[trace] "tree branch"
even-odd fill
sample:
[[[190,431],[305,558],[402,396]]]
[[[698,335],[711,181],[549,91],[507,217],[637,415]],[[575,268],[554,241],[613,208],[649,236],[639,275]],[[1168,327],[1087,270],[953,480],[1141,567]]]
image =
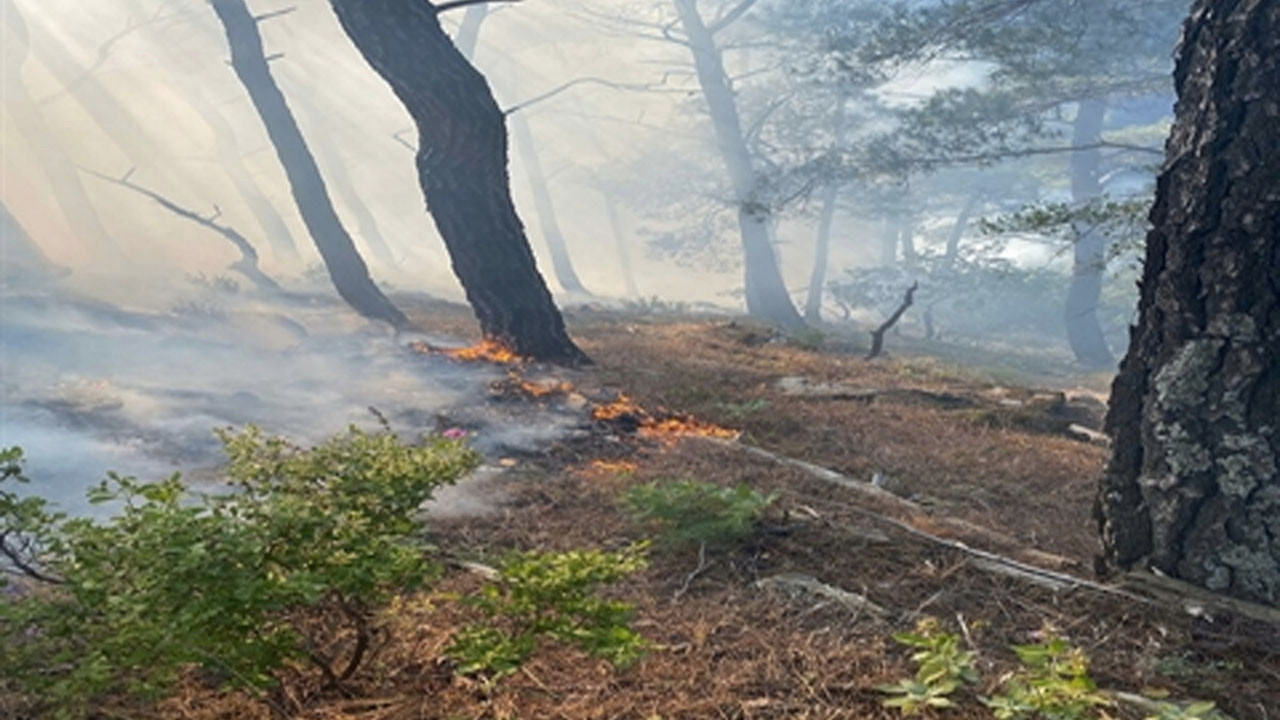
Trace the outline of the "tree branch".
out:
[[[742,0],[738,5],[721,17],[708,25],[707,29],[713,35],[717,34],[735,22],[748,12],[757,2],[757,0]]]
[[[523,0],[450,0],[446,2],[433,6],[437,15],[452,10],[478,4],[499,3],[497,2],[512,3],[517,3]]]
[[[1163,157],[1165,152],[1159,149],[1145,146],[1107,141],[1067,146],[1051,146],[1019,149],[968,155],[943,156],[927,158],[907,158],[906,163],[916,165],[926,165],[975,162],[979,163],[1032,156],[1078,152],[1100,149],[1117,149]]]
[[[0,532],[0,552],[17,570],[19,575],[48,584],[64,584],[65,580],[46,574],[40,570],[28,559],[23,557],[25,551],[29,550],[29,548],[18,549],[13,547],[9,544],[8,539],[11,531]]]
[[[664,74],[661,82],[654,84],[644,84],[620,83],[597,77],[585,77],[568,81],[548,91],[511,106],[503,111],[503,115],[510,115],[533,105],[550,99],[568,90],[581,85],[597,85],[617,90],[640,92],[685,92],[681,89],[665,87],[669,74]]]
[[[241,259],[230,267],[242,274],[261,290],[272,292],[277,292],[281,290],[280,286],[258,268],[258,253],[251,243],[242,235],[231,227],[217,223],[216,219],[221,216],[221,211],[216,204],[212,215],[204,217],[192,210],[181,206],[158,193],[129,181],[136,169],[131,169],[119,178],[114,178],[90,169],[80,168],[86,173],[149,198],[170,212],[221,235],[235,246],[241,255]]]
[[[913,303],[915,292],[918,288],[918,280],[906,291],[903,301],[890,317],[876,329],[871,332],[873,340],[872,348],[866,357],[867,361],[882,354],[884,334],[896,324],[907,310]]]

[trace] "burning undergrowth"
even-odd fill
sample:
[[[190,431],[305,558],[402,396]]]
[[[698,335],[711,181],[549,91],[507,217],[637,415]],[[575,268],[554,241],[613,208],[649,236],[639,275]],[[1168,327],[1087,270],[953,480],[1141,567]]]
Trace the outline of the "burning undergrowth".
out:
[[[728,439],[737,439],[739,432],[697,419],[687,414],[670,411],[662,408],[652,411],[645,409],[624,393],[618,393],[617,398],[608,403],[597,405],[592,411],[592,419],[624,434],[637,434],[641,436],[655,438],[675,438],[685,436],[695,436]]]

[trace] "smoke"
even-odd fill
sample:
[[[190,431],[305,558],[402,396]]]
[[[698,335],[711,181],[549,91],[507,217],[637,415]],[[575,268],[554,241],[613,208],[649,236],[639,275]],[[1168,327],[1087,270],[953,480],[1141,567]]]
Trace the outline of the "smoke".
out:
[[[406,440],[458,424],[472,431],[475,446],[492,456],[534,447],[562,434],[575,423],[569,415],[529,417],[538,408],[520,408],[487,401],[489,384],[503,375],[499,369],[413,353],[406,343],[417,338],[438,345],[446,338],[397,336],[330,303],[303,299],[291,306],[270,305],[225,291],[195,285],[187,300],[165,313],[133,311],[72,294],[6,289],[1,295],[4,343],[0,358],[0,446],[22,446],[27,454],[34,492],[74,511],[84,511],[83,492],[108,470],[153,479],[181,469],[198,485],[215,482],[222,453],[211,429],[252,423],[306,445],[355,425],[374,430],[380,422],[372,407]],[[475,497],[465,499],[476,510]]]

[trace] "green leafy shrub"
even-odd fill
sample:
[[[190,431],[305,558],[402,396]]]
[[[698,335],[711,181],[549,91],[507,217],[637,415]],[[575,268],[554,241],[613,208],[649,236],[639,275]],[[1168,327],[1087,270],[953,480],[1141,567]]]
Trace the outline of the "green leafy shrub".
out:
[[[1094,716],[1094,709],[1112,704],[1110,698],[1098,689],[1090,675],[1088,658],[1081,649],[1072,647],[1063,639],[1051,634],[1043,642],[1012,647],[1024,667],[1003,679],[1002,692],[983,701],[992,711],[996,720],[1083,720]]]
[[[1182,705],[1167,701],[1158,703],[1154,714],[1146,716],[1145,720],[1230,720],[1227,716],[1216,709],[1216,704],[1211,701],[1197,701]]]
[[[418,509],[440,486],[454,481],[478,463],[478,455],[461,443],[438,437],[421,446],[406,445],[391,434],[369,434],[353,429],[314,448],[303,449],[250,428],[241,434],[220,433],[230,462],[226,472],[237,490],[218,494],[193,493],[176,474],[155,484],[113,474],[89,493],[91,501],[119,503],[120,512],[104,522],[54,513],[43,500],[22,497],[0,486],[0,549],[35,585],[10,586],[0,612],[0,690],[33,699],[37,715],[82,716],[101,694],[127,692],[156,697],[171,687],[183,667],[198,665],[223,682],[253,689],[269,688],[285,665],[309,663],[333,686],[349,678],[368,655],[376,610],[396,594],[418,588],[429,579],[434,568],[419,539]],[[0,458],[3,480],[23,482],[20,451],[8,450]]]
[[[946,708],[955,705],[950,697],[962,684],[976,684],[979,679],[975,664],[977,652],[962,650],[960,635],[943,631],[939,622],[931,617],[919,622],[913,633],[898,633],[893,636],[898,643],[916,649],[910,658],[917,667],[914,677],[903,679],[896,683],[878,686],[879,691],[893,696],[882,703],[888,707],[896,707],[905,715],[911,715],[927,708]]]
[[[752,534],[767,508],[776,500],[776,494],[765,495],[745,485],[729,488],[694,480],[666,480],[649,483],[631,488],[623,498],[624,508],[633,519],[658,533],[659,541],[669,547],[703,544],[710,545],[728,545],[739,541]]]
[[[629,627],[632,606],[597,595],[598,588],[644,568],[646,544],[636,544],[616,554],[594,550],[563,552],[531,552],[515,555],[501,566],[497,581],[485,586],[473,600],[487,617],[486,624],[468,627],[457,635],[447,652],[459,663],[459,671],[468,674],[484,673],[495,679],[514,672],[526,661],[543,637],[573,645],[622,667],[638,659],[645,647],[644,639]]]

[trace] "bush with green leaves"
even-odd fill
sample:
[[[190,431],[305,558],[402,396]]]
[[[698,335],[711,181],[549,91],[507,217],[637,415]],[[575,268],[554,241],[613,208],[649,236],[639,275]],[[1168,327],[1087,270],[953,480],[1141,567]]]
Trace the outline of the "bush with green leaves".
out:
[[[1082,649],[1072,647],[1061,637],[1050,634],[1040,643],[1012,647],[1023,667],[1002,680],[1002,692],[982,700],[992,711],[996,720],[1082,720],[1093,717],[1095,709],[1111,705],[1112,701],[1107,694],[1099,691],[1089,672],[1089,659]]]
[[[624,509],[631,518],[657,534],[658,542],[666,547],[680,547],[692,545],[724,546],[738,542],[752,534],[765,512],[776,500],[776,494],[764,494],[745,485],[726,487],[694,480],[660,480],[631,488],[623,498]]]
[[[455,637],[447,653],[459,663],[459,671],[468,674],[486,674],[492,681],[516,671],[533,652],[542,638],[573,645],[618,666],[627,665],[639,658],[645,647],[644,639],[629,626],[632,610],[629,604],[599,596],[598,587],[621,579],[646,567],[646,544],[640,542],[616,553],[593,550],[562,552],[528,552],[515,555],[502,564],[496,581],[485,586],[473,600],[487,618],[484,624],[467,627]]]
[[[105,520],[65,516],[39,498],[21,497],[9,487],[24,481],[20,451],[11,448],[0,455],[0,546],[11,569],[26,577],[4,587],[0,611],[0,692],[27,698],[38,716],[80,717],[102,695],[124,693],[158,696],[171,687],[185,666],[200,666],[225,683],[253,689],[270,688],[286,665],[311,665],[332,685],[341,685],[369,655],[375,612],[396,594],[420,588],[435,569],[420,539],[419,508],[441,486],[453,482],[477,464],[478,455],[461,442],[436,437],[421,445],[405,444],[390,433],[369,434],[355,429],[308,450],[250,428],[238,434],[220,432],[229,460],[226,472],[235,490],[198,494],[175,475],[154,484],[112,474],[89,493],[92,502],[118,504],[118,512]]]
[[[885,706],[898,708],[903,714],[912,715],[926,708],[938,709],[952,707],[954,704],[950,696],[964,684],[977,684],[979,677],[975,664],[977,655],[976,651],[961,649],[961,635],[944,631],[937,619],[927,618],[918,623],[913,633],[896,633],[893,638],[899,643],[915,650],[910,659],[918,666],[915,675],[892,684],[877,686],[878,691],[894,696],[884,701]]]

